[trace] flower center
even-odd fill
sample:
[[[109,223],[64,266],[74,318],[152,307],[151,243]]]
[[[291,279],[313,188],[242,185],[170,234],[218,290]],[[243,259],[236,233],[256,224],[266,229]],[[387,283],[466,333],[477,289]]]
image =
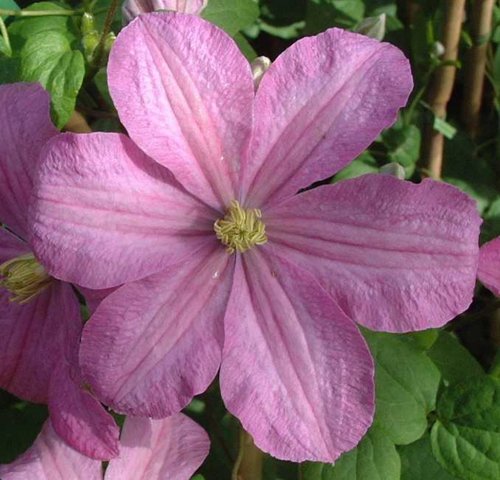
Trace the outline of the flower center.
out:
[[[33,254],[29,253],[24,255],[19,256],[7,261],[0,265],[0,286],[8,290],[11,294],[10,301],[16,302],[20,304],[26,303],[37,295],[50,284],[51,278],[40,263],[36,260]]]
[[[233,200],[224,217],[217,220],[214,224],[214,230],[218,239],[227,247],[226,251],[231,254],[237,251],[242,253],[257,245],[264,245],[268,240],[265,231],[265,224],[260,220],[262,212],[258,209],[243,209],[237,200]]]

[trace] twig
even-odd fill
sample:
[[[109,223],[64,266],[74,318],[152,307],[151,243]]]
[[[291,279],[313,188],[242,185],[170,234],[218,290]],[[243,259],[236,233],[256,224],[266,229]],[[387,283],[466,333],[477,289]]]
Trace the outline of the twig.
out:
[[[93,79],[93,77],[100,67],[104,53],[106,39],[111,30],[112,23],[114,19],[117,9],[120,3],[120,0],[112,0],[112,1],[106,15],[104,22],[103,28],[98,45],[96,47],[92,62],[92,66],[93,66],[96,72],[92,75],[88,77]]]
[[[263,460],[263,452],[256,447],[252,438],[241,426],[240,428],[240,439],[239,452],[232,473],[232,480],[262,480]]]
[[[484,79],[487,57],[488,42],[491,31],[492,17],[495,0],[475,0],[473,4],[471,22],[473,44],[468,53],[465,66],[465,93],[463,97],[462,114],[463,121],[471,137],[476,135],[479,123],[479,117],[483,92]]]
[[[448,63],[436,69],[426,98],[434,115],[439,118],[444,119],[446,115],[447,104],[451,96],[455,79],[456,67],[451,62],[456,62],[461,29],[464,13],[465,0],[445,0],[445,19],[442,42],[445,50],[443,55],[442,60]],[[428,170],[431,172],[431,176],[437,179],[441,177],[443,159],[444,139],[442,134],[433,129],[433,124],[427,127],[426,136],[426,140],[424,144],[426,148],[425,159]]]

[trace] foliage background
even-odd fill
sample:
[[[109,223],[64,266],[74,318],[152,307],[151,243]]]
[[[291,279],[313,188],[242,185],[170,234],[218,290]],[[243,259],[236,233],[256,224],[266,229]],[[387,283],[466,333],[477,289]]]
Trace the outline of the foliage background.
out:
[[[445,11],[454,0],[437,1],[423,0],[210,0],[203,16],[231,34],[249,60],[263,54],[273,59],[298,38],[335,26],[356,30],[364,19],[386,14],[385,40],[397,45],[410,57],[416,86],[409,103],[394,126],[383,133],[366,152],[328,182],[377,171],[394,161],[404,167],[406,179],[417,181],[430,174],[424,156],[432,127],[446,137],[442,180],[454,184],[474,197],[484,221],[481,236],[482,243],[500,234],[499,154],[500,64],[500,6],[494,2],[491,32],[479,39],[473,27],[474,10],[488,1],[468,0],[461,32],[458,60],[445,65],[457,67],[457,75],[446,117],[436,120],[429,99],[429,85],[437,69],[444,66],[440,54]],[[469,310],[442,329],[406,335],[390,335],[363,331],[376,361],[377,412],[374,425],[358,447],[342,456],[335,466],[316,464],[297,465],[264,457],[264,479],[341,480],[498,480],[500,476],[500,305],[490,292],[478,284],[474,301]],[[0,38],[0,83],[39,81],[52,95],[52,116],[58,127],[79,130],[122,131],[106,86],[106,53],[123,24],[119,8],[110,22],[106,22],[111,0],[20,2],[0,0],[0,15],[5,30]],[[196,479],[229,479],[239,451],[239,424],[225,411],[216,383],[185,410],[206,429],[212,438],[212,450]],[[31,445],[48,413],[45,406],[28,404],[0,390],[0,464],[9,462]],[[471,93],[466,86],[466,71],[477,67],[468,61],[472,47],[486,43],[486,72],[482,105],[477,127],[470,129],[470,120],[463,112]],[[44,16],[29,16],[36,12],[45,12]]]

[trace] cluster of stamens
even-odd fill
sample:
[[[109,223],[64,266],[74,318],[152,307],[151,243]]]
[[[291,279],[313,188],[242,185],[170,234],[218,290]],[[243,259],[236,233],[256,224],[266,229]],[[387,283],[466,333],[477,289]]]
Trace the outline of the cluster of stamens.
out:
[[[243,253],[256,245],[262,245],[266,243],[268,239],[265,230],[265,224],[260,220],[262,215],[260,209],[243,209],[237,200],[233,200],[223,219],[218,219],[214,224],[214,230],[218,239],[227,246],[226,251],[231,254],[235,252]]]
[[[8,290],[11,294],[10,301],[16,302],[20,304],[26,303],[37,295],[50,284],[51,278],[40,263],[36,260],[33,254],[29,253],[24,255],[19,256],[7,261],[0,265],[0,286]]]

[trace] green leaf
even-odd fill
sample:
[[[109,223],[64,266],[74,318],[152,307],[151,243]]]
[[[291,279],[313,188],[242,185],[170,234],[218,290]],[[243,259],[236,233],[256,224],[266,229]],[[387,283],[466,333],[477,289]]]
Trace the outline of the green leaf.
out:
[[[427,415],[435,408],[435,401],[440,381],[439,371],[423,351],[402,338],[392,334],[376,333],[364,330],[364,334],[375,361],[376,383],[376,403],[377,407],[375,420],[384,429],[395,444],[408,444],[420,438],[424,433],[427,427]]]
[[[215,24],[224,30],[230,35],[233,36],[238,32],[252,23],[258,18],[259,14],[258,4],[253,0],[210,0],[206,8],[202,13],[203,18]]]
[[[430,358],[439,369],[444,380],[449,383],[458,383],[464,380],[484,375],[484,370],[477,361],[452,333],[441,331],[438,338],[431,348],[426,352]]]
[[[379,171],[379,167],[374,157],[368,152],[364,152],[356,159],[352,162],[346,167],[336,174],[333,180],[335,182],[343,180],[360,176],[365,174],[372,173],[376,173]]]
[[[419,158],[421,141],[421,134],[419,129],[414,125],[408,125],[398,124],[382,134],[382,139],[388,151],[388,157],[390,161],[398,163],[404,167],[408,178],[414,173],[416,163]]]
[[[50,16],[30,17],[18,18],[10,25],[8,30],[11,38],[11,42],[14,50],[20,49],[28,39],[37,34],[42,33],[60,32],[65,35],[68,41],[72,42],[76,42],[77,34],[74,23],[75,19],[70,16],[60,16]],[[63,9],[61,6],[50,2],[39,2],[31,5],[24,10],[28,11],[53,10],[59,10]]]
[[[0,0],[0,9],[11,10],[20,10],[20,8],[14,0]],[[6,17],[7,16],[2,16],[2,19],[5,19]]]
[[[83,55],[80,51],[72,50],[65,34],[58,31],[49,31],[37,33],[28,39],[20,53],[19,80],[30,82],[39,82],[51,95],[53,115],[55,123],[59,128],[63,127],[71,115],[75,107],[76,97],[83,81],[85,71]]]
[[[364,2],[360,0],[309,0],[307,6],[306,23],[305,34],[311,34],[318,33],[334,26],[338,26],[346,28],[352,28],[363,19],[365,10]]]
[[[425,351],[429,350],[438,338],[439,334],[439,330],[435,329],[430,329],[406,334],[401,337],[402,339],[410,342],[416,347],[420,349]]]
[[[373,426],[357,447],[349,452],[342,455],[334,465],[318,464],[309,463],[302,466],[301,471],[303,480],[400,480],[400,461],[399,456],[393,443],[382,429],[377,426]]]
[[[438,419],[432,428],[431,437],[432,450],[435,457],[442,466],[453,475],[462,480],[498,480],[500,476],[500,380],[487,375],[474,379],[470,379],[465,383],[455,385],[447,389],[438,401],[437,411]]]
[[[425,436],[412,444],[398,447],[398,451],[401,459],[401,480],[456,480],[456,477],[451,476],[447,471],[443,469],[433,456],[431,448],[430,438],[429,434],[425,434]]]

